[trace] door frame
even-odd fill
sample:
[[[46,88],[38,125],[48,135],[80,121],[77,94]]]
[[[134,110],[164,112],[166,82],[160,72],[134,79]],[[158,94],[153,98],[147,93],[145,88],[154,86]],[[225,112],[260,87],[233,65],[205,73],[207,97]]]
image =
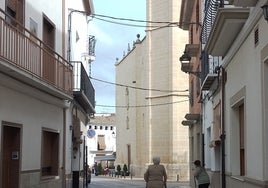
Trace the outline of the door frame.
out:
[[[6,151],[5,152],[3,143],[4,145],[5,139],[4,141],[5,128],[14,128],[18,129],[19,136],[18,145],[19,143],[18,150],[19,150],[18,157],[19,162],[18,167],[18,180],[17,178],[18,184],[18,188],[20,187],[21,171],[21,161],[22,143],[22,124],[19,124],[5,121],[1,121],[1,146],[0,159],[1,163],[0,174],[1,185],[2,187],[4,183],[3,179],[4,171],[4,167],[3,163],[5,162],[6,164],[6,161],[4,161],[4,155]],[[12,139],[15,137],[14,134],[15,133],[11,133],[14,135],[11,135]],[[10,157],[12,157],[11,155]]]

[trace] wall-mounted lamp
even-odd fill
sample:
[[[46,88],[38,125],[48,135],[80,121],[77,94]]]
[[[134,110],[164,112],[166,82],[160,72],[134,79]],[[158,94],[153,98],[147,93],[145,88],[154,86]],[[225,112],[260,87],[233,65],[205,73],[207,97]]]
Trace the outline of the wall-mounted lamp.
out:
[[[268,21],[268,5],[264,5],[261,7],[263,10],[263,15],[265,20]]]
[[[112,134],[112,138],[113,136],[115,139],[116,135],[116,134],[113,130]]]
[[[179,59],[181,63],[181,70],[186,73],[195,75],[196,76],[200,78],[201,74],[200,72],[195,72],[191,71],[192,69],[192,64],[190,63],[191,59],[190,55],[189,55],[185,50],[183,54]]]
[[[189,54],[185,51],[184,52],[182,56],[181,56],[179,60],[180,60],[181,63],[189,63],[191,60],[191,58]]]

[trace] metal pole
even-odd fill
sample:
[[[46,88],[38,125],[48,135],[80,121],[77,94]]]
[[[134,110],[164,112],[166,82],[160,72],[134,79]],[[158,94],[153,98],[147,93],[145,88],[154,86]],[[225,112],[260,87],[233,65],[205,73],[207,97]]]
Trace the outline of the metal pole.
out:
[[[85,155],[85,138],[84,136],[83,143],[83,188],[85,187],[85,179],[87,182],[86,178],[87,180],[86,174],[86,170]]]
[[[221,134],[220,138],[221,140],[221,148],[222,166],[222,188],[226,188],[226,183],[225,166],[225,137],[226,139],[225,130],[225,111],[225,78],[226,80],[225,75],[226,73],[224,68],[222,66],[221,69],[222,77],[221,84],[221,88],[222,92],[221,101]]]
[[[87,146],[84,148],[86,149],[85,153],[86,157],[86,188],[88,188],[88,173],[91,173],[89,172],[88,171],[88,159]]]

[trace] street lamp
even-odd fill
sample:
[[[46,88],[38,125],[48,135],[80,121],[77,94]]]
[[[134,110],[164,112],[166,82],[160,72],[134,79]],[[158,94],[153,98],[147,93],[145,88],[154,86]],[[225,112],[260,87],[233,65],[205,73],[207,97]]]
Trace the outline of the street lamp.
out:
[[[191,57],[186,51],[186,49],[183,54],[179,59],[181,63],[181,70],[186,73],[195,75],[195,77],[196,75],[199,79],[201,75],[201,72],[191,71],[193,67],[192,63],[190,63],[191,59]]]
[[[180,63],[189,63],[191,61],[191,57],[185,50],[182,56],[181,56],[179,60],[182,62]]]

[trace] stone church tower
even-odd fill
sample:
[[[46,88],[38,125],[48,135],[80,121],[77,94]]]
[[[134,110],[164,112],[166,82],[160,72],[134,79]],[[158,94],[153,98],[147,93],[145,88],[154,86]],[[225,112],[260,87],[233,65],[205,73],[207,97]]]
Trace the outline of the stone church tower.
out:
[[[161,159],[161,163],[165,165],[168,175],[168,180],[175,180],[184,181],[189,179],[189,145],[188,128],[181,125],[184,116],[188,111],[188,75],[180,71],[180,66],[179,57],[183,53],[185,44],[187,41],[187,32],[182,30],[174,23],[179,21],[180,6],[181,0],[147,0],[146,6],[147,14],[147,20],[146,37],[142,40],[137,40],[133,48],[120,61],[116,62],[116,83],[123,83],[127,87],[116,86],[116,107],[117,145],[117,154],[115,163],[120,165],[127,164],[131,173],[137,177],[142,177],[148,165],[152,163],[152,156],[159,156]]]

